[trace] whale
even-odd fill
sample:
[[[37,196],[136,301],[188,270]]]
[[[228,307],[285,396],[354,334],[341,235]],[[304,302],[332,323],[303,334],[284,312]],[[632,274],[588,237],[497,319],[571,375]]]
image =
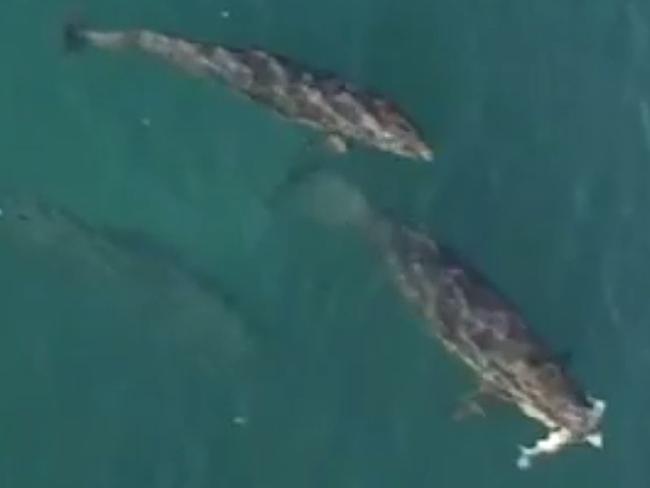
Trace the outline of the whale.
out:
[[[356,143],[395,155],[417,161],[433,161],[434,153],[413,122],[395,102],[343,79],[332,72],[311,68],[293,59],[255,47],[237,48],[215,43],[193,40],[188,38],[147,29],[114,30],[110,31],[91,29],[74,22],[64,25],[64,45],[72,52],[87,46],[110,50],[134,50],[153,56],[192,74],[219,81],[230,89],[271,110],[285,119],[313,129],[322,134],[327,147],[336,153],[346,153],[351,143]]]
[[[547,429],[547,434],[529,446],[519,445],[516,466],[520,469],[528,469],[535,458],[560,452],[567,446],[584,445],[599,449],[603,448],[602,421],[607,403],[587,393],[571,373],[562,359],[530,325],[517,305],[469,260],[451,247],[373,208],[359,189],[338,175],[321,171],[304,175],[300,180],[294,182],[288,194],[300,196],[298,208],[307,209],[311,217],[330,226],[351,226],[361,233],[376,252],[399,296],[407,306],[413,310],[427,333],[438,340],[445,350],[471,371],[476,386],[459,403],[459,413],[484,413],[481,403],[489,399],[512,406]],[[276,205],[282,204],[283,199],[276,199]]]

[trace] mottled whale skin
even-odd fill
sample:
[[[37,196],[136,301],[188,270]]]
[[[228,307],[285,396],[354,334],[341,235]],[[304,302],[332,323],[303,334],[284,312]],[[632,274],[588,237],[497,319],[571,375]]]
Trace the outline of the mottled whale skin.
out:
[[[144,29],[120,31],[102,31],[85,28],[69,23],[65,28],[65,41],[68,48],[79,48],[87,44],[106,49],[133,49],[153,55],[192,73],[220,80],[234,90],[267,107],[286,118],[324,133],[331,148],[339,152],[345,152],[349,141],[358,142],[379,150],[415,160],[433,161],[433,152],[409,118],[391,101],[359,88],[332,74],[309,69],[288,58],[259,49],[237,49],[211,43],[195,41],[181,37]]]
[[[373,209],[360,191],[342,178],[322,173],[318,175],[306,175],[298,187],[313,217],[330,225],[351,225],[367,237],[380,256],[400,293],[422,318],[427,331],[439,339],[447,350],[469,367],[478,381],[478,389],[460,404],[481,411],[476,400],[492,397],[517,406],[526,415],[543,424],[549,430],[548,437],[538,440],[533,447],[521,447],[517,464],[520,469],[528,469],[534,457],[559,451],[566,446],[585,443],[599,449],[603,442],[600,427],[606,403],[587,395],[543,340],[533,333],[520,312],[489,280],[451,249],[438,243],[423,233],[403,225]]]
[[[495,397],[518,406],[524,414],[541,422],[549,429],[549,437],[538,441],[534,447],[520,447],[521,455],[516,463],[522,469],[529,468],[532,458],[540,454],[551,454],[570,444],[587,443],[598,448],[602,447],[602,435],[599,428],[606,403],[588,396],[570,375],[545,343],[532,332],[515,306],[506,298],[478,271],[448,248],[441,246],[421,233],[384,221],[382,225],[385,255],[401,293],[423,316],[430,331],[438,337],[447,350],[454,354],[476,374],[479,384],[478,394]]]

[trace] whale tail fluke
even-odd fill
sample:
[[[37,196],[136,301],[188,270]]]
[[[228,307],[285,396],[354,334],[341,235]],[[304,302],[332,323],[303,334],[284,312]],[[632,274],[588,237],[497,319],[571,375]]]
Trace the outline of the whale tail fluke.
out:
[[[83,26],[78,22],[73,21],[65,23],[63,31],[63,37],[64,47],[67,52],[77,52],[83,49],[87,43],[86,39],[85,39]]]

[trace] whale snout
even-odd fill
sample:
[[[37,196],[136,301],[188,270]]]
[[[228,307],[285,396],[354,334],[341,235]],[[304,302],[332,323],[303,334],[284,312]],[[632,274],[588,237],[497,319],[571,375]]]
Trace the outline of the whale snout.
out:
[[[431,162],[434,160],[434,150],[427,144],[418,138],[406,138],[398,141],[395,145],[393,149],[395,153],[405,157],[420,161]]]
[[[433,150],[426,145],[423,144],[421,148],[419,149],[417,155],[418,153],[419,158],[427,162],[433,162],[434,158],[434,154]]]

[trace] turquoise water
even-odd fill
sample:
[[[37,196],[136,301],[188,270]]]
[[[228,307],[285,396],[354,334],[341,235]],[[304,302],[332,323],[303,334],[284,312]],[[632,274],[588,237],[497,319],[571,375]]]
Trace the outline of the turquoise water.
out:
[[[1,191],[34,195],[53,206],[63,206],[98,230],[64,232],[52,241],[0,227],[0,386],[0,486],[7,487],[414,487],[579,486],[636,488],[650,485],[650,466],[647,462],[650,348],[648,185],[650,169],[650,10],[641,0],[542,2],[455,0],[392,2],[385,0],[309,2],[290,0],[87,2],[6,0],[0,22],[4,75],[0,79]],[[290,205],[271,209],[265,202],[295,164],[327,163],[358,185],[374,204],[461,250],[518,303],[533,326],[559,350],[571,350],[573,370],[593,394],[609,401],[604,425],[605,451],[573,448],[522,473],[514,469],[517,443],[532,443],[541,430],[509,408],[495,408],[486,419],[450,420],[458,398],[473,387],[467,375],[421,332],[417,319],[401,302],[361,236],[348,229],[332,229],[300,216]],[[360,148],[338,159],[320,150],[305,150],[312,135],[217,87],[136,55],[116,56],[93,51],[73,56],[63,54],[60,41],[61,24],[72,15],[106,27],[144,25],[238,45],[258,44],[339,73],[388,94],[414,115],[438,153],[434,166],[423,166]],[[98,252],[92,243],[115,234],[103,228],[120,229],[136,237]]]

